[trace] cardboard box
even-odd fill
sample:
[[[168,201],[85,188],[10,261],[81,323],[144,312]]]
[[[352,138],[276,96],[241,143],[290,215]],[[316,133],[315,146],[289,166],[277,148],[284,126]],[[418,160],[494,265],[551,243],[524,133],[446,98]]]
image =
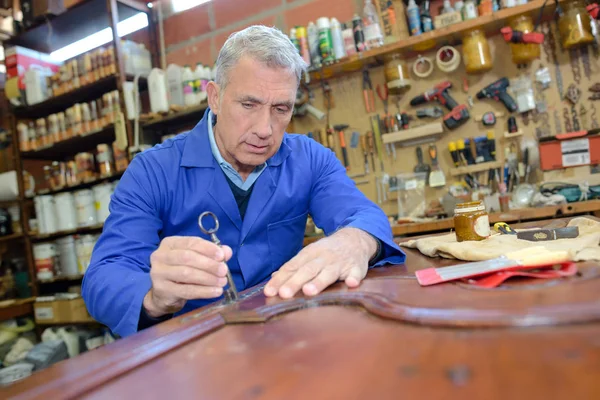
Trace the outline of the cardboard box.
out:
[[[80,322],[95,322],[89,314],[82,298],[80,297],[70,300],[35,301],[34,306],[35,322],[41,324],[64,324]]]
[[[18,46],[13,46],[5,50],[5,57],[6,73],[7,79],[18,77],[19,79],[19,89],[25,89],[25,84],[24,80],[25,72],[30,69],[38,69],[43,71],[47,71],[48,74],[58,73],[61,63],[54,60],[47,54],[33,50]]]
[[[379,17],[379,21],[384,37],[385,44],[392,43],[409,37],[410,33],[408,27],[406,9],[404,2],[401,0],[375,0],[374,3]]]

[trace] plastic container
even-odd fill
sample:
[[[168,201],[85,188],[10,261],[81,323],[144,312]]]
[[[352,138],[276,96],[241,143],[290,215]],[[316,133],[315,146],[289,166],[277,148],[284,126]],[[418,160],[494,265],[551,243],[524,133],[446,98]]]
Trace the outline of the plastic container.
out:
[[[463,57],[467,74],[478,74],[490,71],[493,67],[489,44],[483,30],[475,29],[466,33],[463,37]]]
[[[515,43],[510,44],[512,55],[512,62],[518,65],[523,64],[527,64],[540,57],[540,45],[533,43],[529,44]],[[534,32],[534,26],[533,21],[529,15],[520,15],[510,20],[509,24],[512,29],[516,31],[520,31],[526,33]]]
[[[563,49],[570,49],[582,45],[590,44],[594,42],[594,37],[592,33],[591,22],[590,16],[585,7],[585,2],[581,0],[572,0],[564,4],[563,15],[559,18],[558,25]]]
[[[104,223],[108,217],[110,213],[109,209],[109,205],[113,191],[113,186],[109,183],[98,185],[92,188],[94,194],[96,214],[98,223]]]
[[[389,93],[395,95],[401,95],[408,91],[411,87],[412,82],[408,68],[402,59],[399,53],[394,53],[387,58],[384,65],[384,71],[386,83]]]
[[[74,198],[72,193],[66,192],[68,193],[61,193],[54,196],[54,202],[57,225],[58,230],[61,231],[73,230],[77,228],[78,224],[77,215]]]
[[[75,243],[75,240],[73,236],[69,236],[55,240],[59,256],[60,269],[61,275],[66,276],[74,276],[79,274],[77,255]]]
[[[95,225],[98,223],[97,216],[95,209],[95,201],[93,191],[89,189],[84,189],[74,193],[75,201],[75,205],[77,212],[77,221],[79,227],[83,227]]]
[[[39,226],[39,233],[44,234],[48,234],[57,232],[57,225],[55,209],[54,202],[54,197],[50,195],[45,195],[43,196],[37,196],[34,200],[35,209],[38,222]]]
[[[167,78],[168,94],[168,99],[169,105],[175,105],[184,106],[183,82],[182,78],[183,70],[181,66],[175,64],[171,64],[167,66],[166,74]]]
[[[182,75],[183,86],[184,100],[184,104],[187,106],[192,106],[196,104],[194,90],[194,75],[189,65],[185,65]]]
[[[410,0],[407,9],[406,8],[410,32],[411,36],[414,36],[422,34],[421,24],[420,11],[419,7],[416,5],[415,0]]]
[[[169,108],[167,90],[167,81],[165,72],[159,68],[153,68],[148,77],[148,84],[151,112],[154,113],[168,112]]]
[[[491,235],[490,228],[489,217],[484,204],[481,200],[479,201],[457,204],[454,211],[454,226],[456,237],[458,242],[469,241],[480,241],[485,239]]]
[[[381,27],[379,23],[379,17],[376,9],[372,1],[373,0],[365,0],[365,4],[363,9],[364,17],[364,29],[365,41],[367,45],[370,49],[379,47],[384,44],[384,40]],[[420,15],[419,17],[419,26],[420,24]]]

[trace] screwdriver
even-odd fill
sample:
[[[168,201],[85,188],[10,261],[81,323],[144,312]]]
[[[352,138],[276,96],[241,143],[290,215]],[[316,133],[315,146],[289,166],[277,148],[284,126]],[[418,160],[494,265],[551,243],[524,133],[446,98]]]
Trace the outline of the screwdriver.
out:
[[[368,146],[370,151],[372,163],[373,172],[376,168],[375,165],[374,146],[373,132],[371,131],[370,130],[367,134],[367,135]]]
[[[365,174],[369,174],[368,152],[367,147],[367,135],[361,135],[360,138],[361,150],[362,148],[364,158],[365,168]]]

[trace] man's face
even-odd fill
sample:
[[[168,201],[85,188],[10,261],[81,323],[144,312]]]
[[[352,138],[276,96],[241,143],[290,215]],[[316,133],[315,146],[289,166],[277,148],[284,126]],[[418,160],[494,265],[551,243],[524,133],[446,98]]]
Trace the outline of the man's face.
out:
[[[242,57],[237,64],[230,70],[226,90],[221,90],[214,82],[208,90],[209,105],[214,114],[218,116],[215,132],[215,137],[223,158],[233,165],[240,173],[250,173],[256,166],[261,165],[278,151],[282,141],[284,132],[291,120],[297,88],[297,81],[293,72],[283,68],[272,68],[249,57]]]

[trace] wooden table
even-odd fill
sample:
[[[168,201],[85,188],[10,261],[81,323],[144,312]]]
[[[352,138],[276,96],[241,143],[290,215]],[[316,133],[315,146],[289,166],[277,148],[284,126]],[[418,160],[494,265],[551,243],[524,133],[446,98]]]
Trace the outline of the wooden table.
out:
[[[73,359],[59,363],[9,387],[0,397],[13,399],[98,398],[307,399],[417,399],[599,399],[600,392],[600,263],[581,263],[579,276],[554,280],[529,280],[510,282],[497,289],[477,289],[463,283],[452,283],[422,288],[413,276],[416,270],[432,266],[451,265],[454,261],[428,258],[408,249],[406,265],[372,269],[359,288],[350,290],[340,282],[315,298],[265,299],[259,287],[245,291],[237,305],[216,304],[197,310]]]

